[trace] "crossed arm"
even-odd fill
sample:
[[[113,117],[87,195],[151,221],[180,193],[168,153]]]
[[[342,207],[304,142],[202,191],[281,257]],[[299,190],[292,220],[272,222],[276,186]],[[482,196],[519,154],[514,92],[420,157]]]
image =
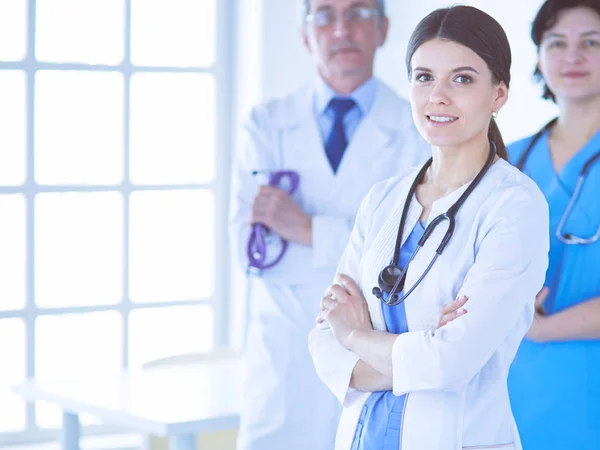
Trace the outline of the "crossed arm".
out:
[[[337,276],[344,287],[337,285],[330,287],[321,302],[321,312],[317,318],[317,324],[327,320],[340,343],[353,352],[360,358],[354,368],[350,381],[350,387],[365,392],[371,392],[392,390],[392,364],[389,356],[392,352],[392,348],[398,335],[387,332],[377,331],[373,329],[366,302],[357,284],[350,278],[344,275]],[[465,305],[467,298],[463,296],[449,303],[442,309],[438,329],[466,313]]]

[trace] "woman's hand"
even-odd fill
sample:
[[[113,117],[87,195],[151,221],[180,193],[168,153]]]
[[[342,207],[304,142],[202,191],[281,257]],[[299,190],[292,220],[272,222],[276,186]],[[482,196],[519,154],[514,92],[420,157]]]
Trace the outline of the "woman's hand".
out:
[[[342,285],[334,284],[328,288],[325,295],[321,301],[321,311],[317,319],[317,323],[328,322],[333,334],[343,347],[349,348],[349,342],[354,331],[360,329],[365,329],[372,330],[373,328],[367,303],[359,287],[352,279],[345,275],[339,274],[338,277]]]
[[[547,334],[546,326],[548,322],[548,316],[544,308],[544,303],[549,293],[549,289],[545,287],[536,295],[534,319],[531,326],[526,335],[527,338],[535,342],[541,343],[547,340]]]
[[[467,300],[467,296],[462,296],[444,306],[442,310],[441,315],[437,328],[438,329],[450,322],[463,315],[468,311],[463,308]]]

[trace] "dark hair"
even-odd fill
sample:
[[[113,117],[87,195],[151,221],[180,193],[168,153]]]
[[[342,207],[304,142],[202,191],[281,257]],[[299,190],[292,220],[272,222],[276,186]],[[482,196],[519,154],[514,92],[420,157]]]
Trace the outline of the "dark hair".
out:
[[[531,38],[536,46],[539,53],[541,43],[544,33],[555,25],[561,12],[578,7],[587,7],[593,10],[600,16],[600,0],[547,0],[541,7],[536,16],[533,22],[531,32]],[[543,89],[542,98],[556,102],[555,96],[548,87],[537,64],[534,73],[534,77],[538,82],[543,83]]]
[[[429,14],[417,25],[409,40],[406,56],[407,71],[410,77],[412,71],[411,62],[413,55],[420,46],[433,39],[442,39],[458,43],[470,49],[483,59],[492,73],[495,83],[504,82],[508,89],[510,82],[511,52],[507,37],[502,27],[496,20],[486,13],[476,8],[468,6],[454,6],[436,10]],[[488,128],[488,137],[496,146],[498,156],[507,160],[507,151],[499,129],[493,117]]]

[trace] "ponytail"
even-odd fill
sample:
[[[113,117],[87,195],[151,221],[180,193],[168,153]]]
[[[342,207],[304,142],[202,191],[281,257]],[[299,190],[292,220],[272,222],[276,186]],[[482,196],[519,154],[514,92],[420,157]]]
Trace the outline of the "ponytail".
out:
[[[503,140],[501,133],[494,118],[492,118],[489,126],[488,133],[488,137],[496,146],[496,151],[498,156],[504,160],[508,160],[508,156],[506,147]]]

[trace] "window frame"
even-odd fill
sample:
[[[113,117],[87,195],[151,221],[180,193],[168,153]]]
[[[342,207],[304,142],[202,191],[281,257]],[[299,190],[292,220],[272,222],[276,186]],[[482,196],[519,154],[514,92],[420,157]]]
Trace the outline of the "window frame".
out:
[[[0,61],[0,70],[16,70],[24,72],[26,80],[26,182],[19,186],[0,186],[0,194],[23,194],[26,202],[26,302],[23,309],[0,312],[0,319],[20,318],[25,322],[26,377],[35,377],[35,320],[41,316],[108,311],[117,311],[122,317],[122,369],[127,370],[129,355],[129,316],[132,311],[148,308],[165,308],[186,305],[208,305],[212,307],[214,322],[214,346],[229,345],[229,278],[228,215],[233,137],[233,108],[232,79],[235,17],[233,0],[215,0],[215,29],[216,47],[214,64],[209,67],[153,67],[133,66],[130,61],[131,0],[124,0],[124,59],[119,65],[98,65],[38,62],[35,58],[35,20],[36,0],[26,0],[26,55],[22,61],[12,62]],[[35,75],[38,70],[115,71],[124,76],[124,89],[123,182],[118,185],[37,185],[34,180],[34,107]],[[37,194],[51,192],[108,192],[120,192],[123,196],[123,282],[122,301],[113,305],[40,308],[35,304],[34,249],[35,198]],[[129,181],[129,132],[131,76],[137,73],[207,73],[214,76],[216,89],[215,175],[211,183],[202,184],[133,186]],[[135,303],[129,299],[129,215],[130,196],[133,192],[156,190],[190,190],[207,189],[213,192],[215,200],[215,245],[214,266],[221,270],[215,270],[214,291],[211,297],[186,301]],[[40,429],[36,424],[35,405],[28,402],[26,409],[26,426],[24,430],[11,432],[0,432],[0,446],[46,441],[57,438],[57,430]],[[101,424],[84,426],[83,435],[96,435],[123,431],[119,426]]]

